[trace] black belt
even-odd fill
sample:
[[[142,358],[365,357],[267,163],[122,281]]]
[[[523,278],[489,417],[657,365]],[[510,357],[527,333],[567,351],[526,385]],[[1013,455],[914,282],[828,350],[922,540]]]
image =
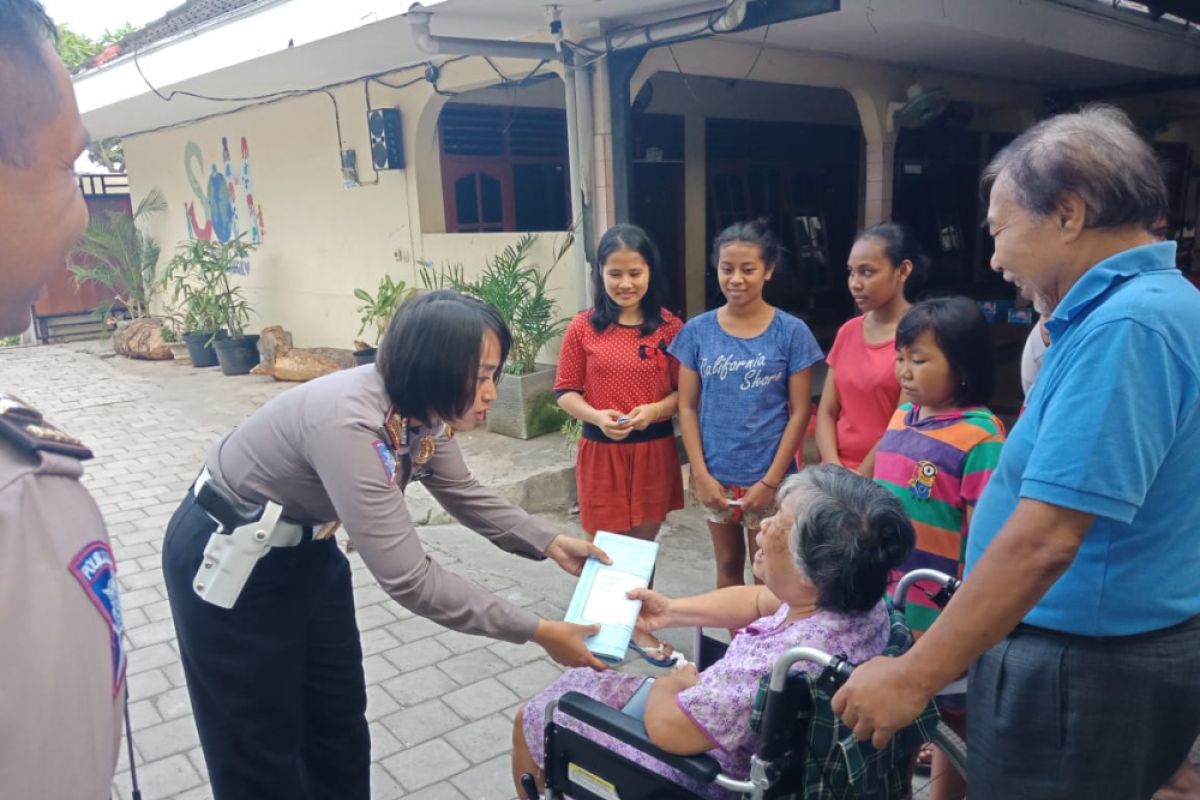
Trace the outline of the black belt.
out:
[[[674,427],[671,421],[667,420],[650,424],[643,430],[632,430],[627,437],[619,441],[611,439],[604,434],[601,428],[593,424],[584,422],[582,426],[582,437],[593,441],[612,444],[629,444],[650,441],[674,436]]]
[[[1022,633],[1069,642],[1103,644],[1131,643],[1140,641],[1151,640],[1157,637],[1172,634],[1182,629],[1193,627],[1200,627],[1200,615],[1195,615],[1171,626],[1133,634],[1119,635],[1091,636],[1055,630],[1032,625],[1022,622],[1016,626],[1014,633]]]
[[[205,466],[189,491],[198,505],[228,533],[240,526],[253,523],[259,519],[263,512],[263,506],[249,504],[222,488],[213,480],[209,471]],[[283,541],[273,541],[271,546],[291,546],[314,541],[314,528],[309,525],[282,518],[276,528],[289,527],[295,532],[289,534],[284,530]]]

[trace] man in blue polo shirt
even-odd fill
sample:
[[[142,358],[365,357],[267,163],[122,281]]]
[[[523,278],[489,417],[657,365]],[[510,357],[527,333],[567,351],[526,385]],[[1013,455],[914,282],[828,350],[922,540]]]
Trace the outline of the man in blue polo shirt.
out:
[[[909,653],[898,659],[867,662],[835,698],[834,706],[859,737],[882,743],[917,714],[931,695],[972,664],[968,705],[970,798],[1103,798],[1146,800],[1173,775],[1200,731],[1200,344],[1200,294],[1174,268],[1175,243],[1157,241],[1151,230],[1168,212],[1167,193],[1155,155],[1119,110],[1094,107],[1043,121],[1013,142],[986,169],[982,185],[989,194],[988,226],[996,244],[993,266],[1051,313],[1047,323],[1053,345],[971,522],[965,583],[943,615]]]

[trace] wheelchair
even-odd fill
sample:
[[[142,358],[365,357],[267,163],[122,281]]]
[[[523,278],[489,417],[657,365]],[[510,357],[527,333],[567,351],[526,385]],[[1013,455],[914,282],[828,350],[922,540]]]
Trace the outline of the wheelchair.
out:
[[[754,800],[873,800],[908,796],[913,756],[922,743],[932,741],[949,753],[955,768],[965,773],[965,743],[939,720],[932,700],[913,724],[899,731],[882,750],[856,740],[852,732],[832,712],[831,697],[848,678],[854,667],[840,656],[801,646],[782,653],[760,684],[751,723],[761,740],[746,778],[723,774],[717,761],[708,755],[680,756],[663,752],[650,741],[643,722],[582,694],[571,691],[548,704],[545,720],[545,797],[584,800],[692,800],[706,796],[630,760],[555,720],[556,711],[652,756],[698,784],[715,786]],[[946,601],[960,581],[932,570],[918,570],[905,576],[897,587],[898,603],[891,607],[891,636],[883,655],[898,656],[913,644],[903,611],[908,586],[931,579],[942,587],[934,601]],[[728,645],[696,630],[694,660],[701,670],[720,658]],[[793,665],[806,660],[822,667],[820,673],[792,672]],[[540,800],[531,775],[523,781],[529,800]]]

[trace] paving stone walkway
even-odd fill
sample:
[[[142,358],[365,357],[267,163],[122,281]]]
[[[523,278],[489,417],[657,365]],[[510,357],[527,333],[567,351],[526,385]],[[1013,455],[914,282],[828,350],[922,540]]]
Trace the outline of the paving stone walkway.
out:
[[[253,377],[225,378],[214,370],[104,358],[108,346],[95,344],[0,349],[0,387],[39,408],[52,422],[83,439],[97,454],[86,466],[86,480],[108,522],[118,563],[129,649],[128,681],[136,763],[143,800],[212,800],[181,668],[161,570],[161,541],[170,516],[196,474],[207,446],[252,410],[290,385]],[[453,632],[411,614],[386,596],[355,554],[351,554],[358,620],[362,635],[372,749],[373,800],[511,799],[509,759],[512,718],[524,701],[561,672],[536,645],[511,645]],[[420,528],[425,548],[442,564],[547,618],[561,619],[575,581],[548,562],[536,563],[507,555],[458,525],[433,525]],[[679,597],[711,588],[713,571],[708,533],[694,508],[672,514],[658,539],[673,556],[660,562],[656,586]],[[536,446],[482,435],[463,443],[470,464],[474,453],[481,479],[495,467],[497,480],[519,466],[532,472],[547,460],[548,437]],[[129,762],[123,746],[112,796],[130,800]],[[680,630],[665,637],[678,648],[690,651],[689,634]],[[653,669],[635,660],[621,668],[650,675]],[[914,781],[917,799],[928,796],[927,778]],[[565,532],[579,533],[573,519],[557,517]]]
[[[169,519],[195,475],[208,444],[256,406],[288,386],[254,378],[231,378],[172,364],[140,364],[96,357],[103,347],[53,346],[0,349],[0,384],[42,411],[50,421],[84,440],[97,454],[86,466],[87,482],[108,522],[118,565],[129,648],[128,681],[137,773],[144,800],[204,800],[211,797],[183,677],[161,570],[162,537]],[[519,646],[453,632],[414,616],[386,596],[356,555],[351,554],[358,620],[362,634],[372,748],[372,779],[374,800],[456,798],[503,800],[512,796],[509,762],[512,719],[519,705],[561,671],[535,644]],[[549,618],[561,618],[574,581],[548,562],[531,562],[507,555],[458,525],[422,527],[421,537],[434,558],[471,579]],[[698,549],[693,565],[673,572],[678,592],[710,578],[706,535],[684,529],[664,532],[682,547]],[[130,800],[128,760],[123,746],[113,796]],[[564,530],[578,531],[564,518]]]

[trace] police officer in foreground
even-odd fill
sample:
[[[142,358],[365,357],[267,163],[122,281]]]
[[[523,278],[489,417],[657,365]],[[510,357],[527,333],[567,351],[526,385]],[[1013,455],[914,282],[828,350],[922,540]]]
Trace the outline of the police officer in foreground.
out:
[[[83,460],[92,457],[88,449],[47,422],[38,412],[4,392],[0,384],[0,646],[0,798],[54,798],[58,800],[97,800],[109,797],[119,747],[125,661],[114,563],[102,515],[80,482]],[[30,325],[30,305],[52,275],[65,268],[67,254],[81,236],[88,216],[72,165],[88,143],[69,78],[49,42],[56,30],[40,5],[32,0],[0,0],[0,336],[18,335]]]
[[[349,565],[329,531],[337,520],[381,586],[405,609],[452,629],[517,643],[533,640],[561,665],[603,667],[583,643],[596,628],[545,620],[438,565],[424,552],[402,492],[411,481],[420,481],[452,515],[505,551],[530,559],[550,558],[575,575],[589,555],[608,558],[587,541],[565,536],[480,485],[469,472],[453,434],[483,423],[511,343],[508,329],[491,306],[450,291],[435,291],[402,304],[380,346],[377,364],[331,374],[277,395],[209,450],[203,470],[169,524],[164,547],[164,571],[188,687],[216,800],[366,800],[369,796],[370,749],[364,676]]]

